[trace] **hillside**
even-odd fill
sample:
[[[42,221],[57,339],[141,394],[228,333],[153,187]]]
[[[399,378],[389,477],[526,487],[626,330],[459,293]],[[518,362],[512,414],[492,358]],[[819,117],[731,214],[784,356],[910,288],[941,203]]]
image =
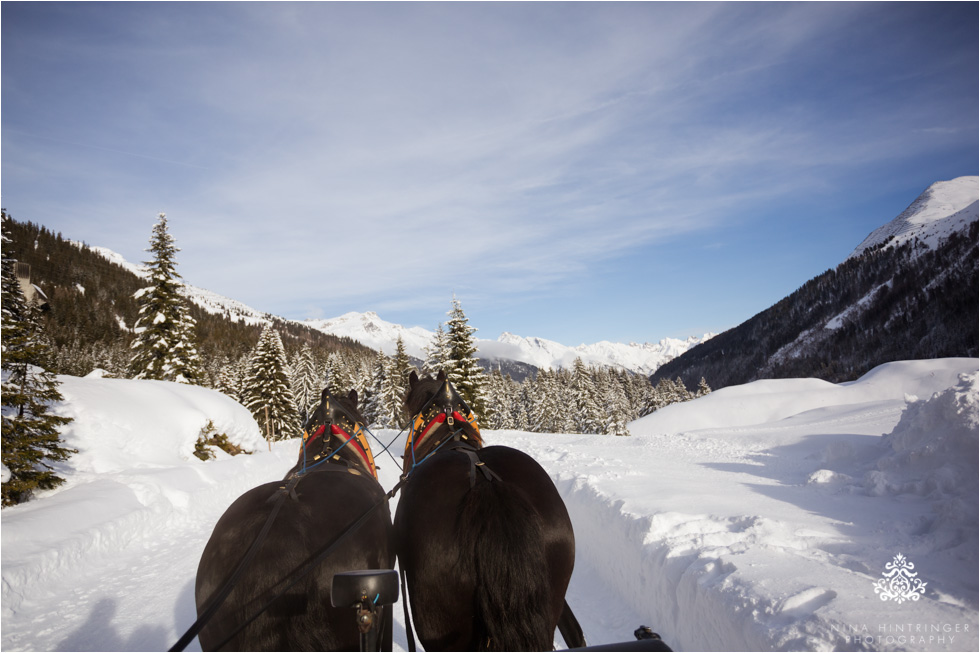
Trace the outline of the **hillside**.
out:
[[[738,326],[694,348],[658,369],[651,377],[651,382],[679,377],[688,382],[704,377],[713,389],[768,378],[813,377],[835,382],[855,379],[880,364],[892,361],[958,356],[978,356],[978,260],[977,177],[968,177],[932,185],[902,214],[870,235],[842,264],[814,278],[786,298]]]
[[[29,222],[24,223],[11,219],[10,224],[12,239],[10,256],[30,265],[32,284],[39,286],[49,299],[49,308],[44,315],[46,332],[54,347],[53,372],[83,376],[97,367],[122,376],[129,358],[129,347],[138,310],[133,294],[146,284],[140,276],[141,269],[108,250],[88,246]],[[319,359],[335,351],[347,351],[367,359],[373,354],[369,349],[348,339],[322,333],[305,325],[258,312],[244,305],[187,284],[182,292],[191,300],[191,313],[197,323],[198,349],[205,363],[209,386],[216,387],[221,366],[250,352],[258,340],[263,325],[273,321],[279,326],[287,352],[292,353],[308,342]]]

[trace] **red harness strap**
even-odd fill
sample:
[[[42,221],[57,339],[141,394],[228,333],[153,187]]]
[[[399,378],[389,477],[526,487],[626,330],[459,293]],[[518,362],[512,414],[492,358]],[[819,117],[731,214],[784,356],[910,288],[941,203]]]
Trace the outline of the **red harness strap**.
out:
[[[416,450],[429,433],[437,427],[437,426],[446,422],[446,414],[442,412],[436,415],[431,421],[427,423],[419,435],[419,436],[414,439],[413,446],[413,450]],[[453,411],[452,416],[453,420],[463,423],[468,423],[465,417],[461,415],[458,411]]]
[[[364,462],[367,469],[375,474],[374,467],[364,449],[358,441],[357,438],[350,435],[336,425],[331,423],[331,434],[340,436],[350,445]],[[325,433],[325,426],[321,425],[304,443],[304,451],[315,440],[320,437]]]
[[[364,449],[355,437],[351,436],[334,424],[330,426],[332,434],[339,435],[347,440],[349,445],[353,446],[355,450],[364,462],[367,469],[374,473],[374,467]]]

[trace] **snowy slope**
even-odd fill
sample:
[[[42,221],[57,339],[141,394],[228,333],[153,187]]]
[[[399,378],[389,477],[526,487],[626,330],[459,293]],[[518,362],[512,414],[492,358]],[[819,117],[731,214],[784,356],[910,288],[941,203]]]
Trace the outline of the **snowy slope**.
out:
[[[271,321],[271,315],[254,309],[239,301],[228,298],[204,289],[184,283],[180,286],[181,294],[211,314],[223,314],[227,316],[234,322],[263,325]],[[134,264],[129,262],[121,255],[109,249],[102,247],[90,247],[91,250],[111,262],[129,271],[142,279],[147,279],[147,272],[144,266]]]
[[[977,569],[978,423],[977,358],[888,363],[852,383],[837,385],[805,379],[766,381],[727,388],[697,400],[670,407],[631,424],[632,437],[485,432],[488,443],[513,445],[533,455],[550,473],[566,502],[576,531],[577,562],[567,597],[592,644],[626,640],[640,623],[653,627],[677,650],[977,650],[978,606]],[[248,488],[281,477],[295,461],[299,441],[280,442],[268,451],[248,413],[173,384],[62,378],[67,400],[58,410],[77,417],[65,436],[80,452],[65,486],[2,512],[2,650],[163,650],[194,621],[193,581],[199,556],[214,524],[226,507]],[[205,414],[259,447],[253,455],[203,462],[185,455],[187,442]],[[922,589],[901,600],[882,597],[875,587],[891,589],[883,575],[900,553],[913,565]],[[399,466],[377,450],[382,483],[389,488],[398,480]],[[406,647],[400,606],[396,606],[395,651]],[[396,452],[405,434],[377,432]]]
[[[488,361],[509,360],[525,363],[541,369],[570,368],[577,357],[587,363],[626,369],[644,374],[650,374],[661,365],[699,343],[710,338],[713,334],[683,340],[667,338],[655,344],[619,343],[603,342],[572,347],[541,338],[519,336],[506,332],[496,340],[476,339],[475,344],[480,358]],[[434,333],[420,327],[407,328],[381,319],[375,312],[351,312],[337,318],[325,320],[306,320],[305,324],[324,333],[348,337],[374,349],[380,349],[389,355],[394,352],[396,340],[401,336],[408,355],[424,360],[426,348],[430,346]]]
[[[934,249],[939,241],[953,233],[962,230],[972,222],[978,220],[978,196],[980,192],[980,176],[966,176],[947,181],[936,182],[923,192],[909,207],[893,220],[872,232],[852,253],[848,258],[856,257],[866,250],[892,239],[891,246],[899,245],[915,239]]]

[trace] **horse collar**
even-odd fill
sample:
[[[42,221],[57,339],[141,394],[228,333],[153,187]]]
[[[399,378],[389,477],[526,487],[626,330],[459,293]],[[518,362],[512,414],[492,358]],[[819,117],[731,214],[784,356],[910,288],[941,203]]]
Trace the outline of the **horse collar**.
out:
[[[313,461],[318,462],[325,457],[344,462],[338,455],[340,450],[349,445],[353,449],[360,460],[372,475],[377,479],[377,473],[370,447],[360,428],[356,423],[352,423],[351,435],[335,423],[329,424],[331,436],[336,436],[343,442],[337,449],[319,453],[313,457]],[[315,440],[324,436],[328,425],[321,424],[311,435],[304,431],[303,446],[305,452]],[[352,467],[348,466],[348,471],[359,473]],[[327,440],[323,445],[324,450],[328,447]]]

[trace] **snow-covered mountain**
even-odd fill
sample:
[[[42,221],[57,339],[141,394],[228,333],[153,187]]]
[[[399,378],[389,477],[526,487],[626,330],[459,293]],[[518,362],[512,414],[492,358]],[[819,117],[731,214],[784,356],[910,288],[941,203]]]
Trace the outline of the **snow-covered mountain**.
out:
[[[581,358],[584,363],[625,369],[647,375],[652,373],[666,362],[678,356],[699,343],[711,338],[714,334],[705,334],[699,337],[693,336],[685,340],[665,338],[656,343],[618,343],[603,341],[592,344],[583,344],[573,347],[540,338],[520,336],[505,332],[496,340],[478,340],[477,344],[481,357],[488,360],[515,360],[541,368],[554,369],[571,367],[576,358]]]
[[[519,336],[505,331],[497,340],[477,339],[476,344],[479,357],[490,364],[514,361],[542,369],[555,369],[571,366],[578,357],[586,363],[625,369],[644,374],[650,374],[663,364],[714,335],[709,334],[684,340],[667,338],[655,343],[614,343],[605,341],[593,344],[584,344],[573,347],[541,338]],[[409,328],[383,320],[374,312],[351,312],[336,318],[304,321],[307,326],[332,335],[348,337],[374,349],[379,349],[390,355],[394,353],[397,339],[401,337],[408,355],[420,359],[425,359],[425,349],[431,345],[434,332],[418,327]]]
[[[931,185],[904,211],[894,219],[874,231],[860,243],[848,258],[855,258],[867,250],[885,243],[892,247],[916,240],[931,249],[936,248],[941,240],[954,233],[964,230],[970,223],[978,220],[978,196],[980,192],[980,176],[964,176],[948,181],[940,181]]]
[[[810,280],[795,292],[741,324],[668,363],[654,374],[653,383],[663,378],[705,379],[713,389],[760,379],[811,376],[833,381],[849,380],[884,362],[963,355],[974,356],[977,350],[978,199],[980,195],[980,176],[967,176],[931,184],[903,213],[874,231],[838,267]]]
[[[497,340],[477,339],[478,356],[489,365],[506,367],[510,361],[540,369],[556,369],[571,366],[578,357],[588,364],[612,367],[649,375],[665,363],[715,334],[693,336],[685,340],[666,338],[656,343],[616,343],[605,341],[573,347],[541,338],[519,336],[505,331]],[[408,355],[420,360],[425,360],[425,351],[431,344],[435,332],[419,327],[407,327],[384,320],[374,311],[348,313],[331,319],[313,319],[295,322],[324,333],[354,340],[368,347],[393,356],[398,338],[402,339]],[[273,319],[289,321],[255,309],[241,302],[189,284],[184,284],[181,291],[185,297],[210,313],[227,315],[232,321],[266,325]],[[147,277],[145,267],[127,261],[122,255],[103,247],[90,247],[93,252],[143,278]]]
[[[407,355],[424,361],[426,348],[430,346],[434,333],[420,327],[409,328],[383,320],[374,311],[362,312],[350,312],[335,318],[304,320],[303,324],[325,333],[349,338],[374,349],[380,350],[389,355],[394,355],[398,338],[402,339]]]

